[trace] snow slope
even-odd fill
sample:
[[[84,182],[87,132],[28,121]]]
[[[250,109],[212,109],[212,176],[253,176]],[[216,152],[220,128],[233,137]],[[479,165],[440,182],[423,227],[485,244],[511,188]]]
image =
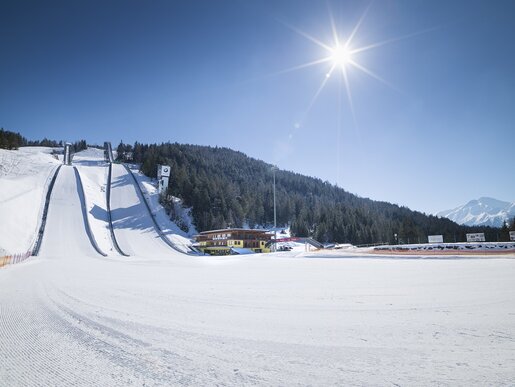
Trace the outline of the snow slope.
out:
[[[161,240],[153,228],[130,176],[122,165],[113,165],[112,208],[122,248],[130,248],[133,255],[128,259],[103,259],[93,248],[86,234],[76,176],[73,167],[63,166],[54,187],[40,256],[0,270],[0,385],[11,386],[42,385],[113,386],[216,385],[512,385],[515,379],[515,255],[500,258],[450,259],[415,259],[368,257],[354,249],[315,252],[291,252],[220,257],[188,256],[173,250]]]
[[[64,165],[61,169],[58,175],[52,192],[45,230],[43,237],[40,251],[40,255],[46,257],[65,257],[72,259],[78,256],[98,256],[86,231],[86,225],[81,206],[81,196],[79,190],[77,176],[73,167]]]
[[[134,185],[134,181],[123,165],[113,163],[112,174],[111,201],[111,209],[114,231],[120,248],[127,254],[131,255],[152,257],[169,255],[174,250],[163,242],[157,232],[145,206],[142,198]]]
[[[47,187],[59,162],[50,155],[52,148],[40,147],[23,147],[18,150],[8,150],[0,149],[0,255],[25,252],[31,248],[35,240],[44,203]]]
[[[472,200],[466,204],[453,209],[439,212],[436,216],[445,217],[458,223],[470,226],[480,225],[487,226],[501,227],[504,221],[511,219],[515,216],[515,202],[511,203],[497,200],[492,198],[483,197],[476,200]]]
[[[106,198],[106,188],[108,169],[108,165],[104,160],[104,155],[103,150],[94,148],[89,148],[73,155],[73,163],[79,171],[86,195],[86,203],[89,222],[96,241],[100,249],[105,253],[109,255],[119,255],[114,248],[109,231]]]
[[[139,172],[138,166],[131,166],[131,170],[139,184],[150,207],[160,228],[168,239],[181,251],[187,253],[192,251],[189,247],[192,243],[191,237],[197,234],[197,232],[187,209],[183,209],[179,202],[176,207],[180,207],[182,214],[182,221],[188,226],[188,232],[182,231],[175,223],[171,221],[164,208],[159,203],[159,195],[156,186],[153,184],[151,179]]]

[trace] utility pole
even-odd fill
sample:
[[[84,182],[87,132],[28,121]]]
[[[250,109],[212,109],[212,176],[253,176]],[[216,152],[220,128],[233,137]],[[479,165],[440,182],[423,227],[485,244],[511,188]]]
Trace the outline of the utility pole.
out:
[[[273,196],[274,214],[274,230],[277,226],[276,221],[276,186],[275,177],[275,173],[278,168],[275,166],[272,167],[273,177]]]
[[[276,190],[275,173],[278,168],[275,165],[271,167],[271,168],[273,175],[273,196],[274,216],[274,241],[272,251],[276,251],[277,230],[276,209]]]

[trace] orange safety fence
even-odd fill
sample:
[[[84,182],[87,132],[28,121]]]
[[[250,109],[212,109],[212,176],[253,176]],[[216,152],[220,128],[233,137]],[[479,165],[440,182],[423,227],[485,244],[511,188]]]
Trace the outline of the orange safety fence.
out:
[[[29,258],[32,254],[31,250],[26,251],[28,252],[15,254],[0,257],[0,268],[4,266],[9,265],[16,264],[24,261]]]

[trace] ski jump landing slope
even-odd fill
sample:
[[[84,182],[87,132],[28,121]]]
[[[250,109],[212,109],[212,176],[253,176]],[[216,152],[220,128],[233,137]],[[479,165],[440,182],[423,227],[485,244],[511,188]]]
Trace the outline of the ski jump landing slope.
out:
[[[159,257],[180,254],[175,251],[163,241],[155,228],[151,217],[144,203],[144,199],[135,185],[134,180],[127,170],[121,164],[112,164],[112,171],[111,194],[111,213],[114,232],[121,249],[128,255],[132,255],[150,257]]]
[[[69,166],[63,166],[58,175],[51,196],[47,220],[40,251],[41,256],[63,257],[64,256],[94,256],[98,258],[99,254],[93,246],[94,242],[93,236],[90,233],[84,216],[82,207],[84,199],[80,185],[79,177],[74,168]]]

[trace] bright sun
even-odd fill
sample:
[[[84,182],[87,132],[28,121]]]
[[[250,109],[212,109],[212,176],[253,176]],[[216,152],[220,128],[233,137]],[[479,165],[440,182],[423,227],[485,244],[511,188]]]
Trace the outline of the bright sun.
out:
[[[352,58],[352,51],[346,46],[348,45],[337,45],[337,46],[331,49],[331,60],[334,66],[338,66],[343,68],[349,64],[351,62]]]
[[[275,74],[279,74],[302,69],[322,64],[329,66],[324,78],[311,100],[304,114],[304,117],[308,113],[334,72],[341,74],[340,80],[345,88],[349,102],[352,115],[355,122],[355,115],[349,79],[350,73],[354,70],[358,70],[379,81],[395,89],[391,84],[360,63],[359,58],[359,54],[374,49],[401,39],[413,36],[415,34],[407,35],[404,37],[388,39],[384,41],[356,47],[354,39],[372,3],[371,2],[350,33],[343,40],[338,30],[331,12],[329,14],[332,33],[332,39],[326,42],[322,41],[299,29],[293,26],[286,24],[292,30],[325,50],[326,55],[317,59],[281,71]]]

